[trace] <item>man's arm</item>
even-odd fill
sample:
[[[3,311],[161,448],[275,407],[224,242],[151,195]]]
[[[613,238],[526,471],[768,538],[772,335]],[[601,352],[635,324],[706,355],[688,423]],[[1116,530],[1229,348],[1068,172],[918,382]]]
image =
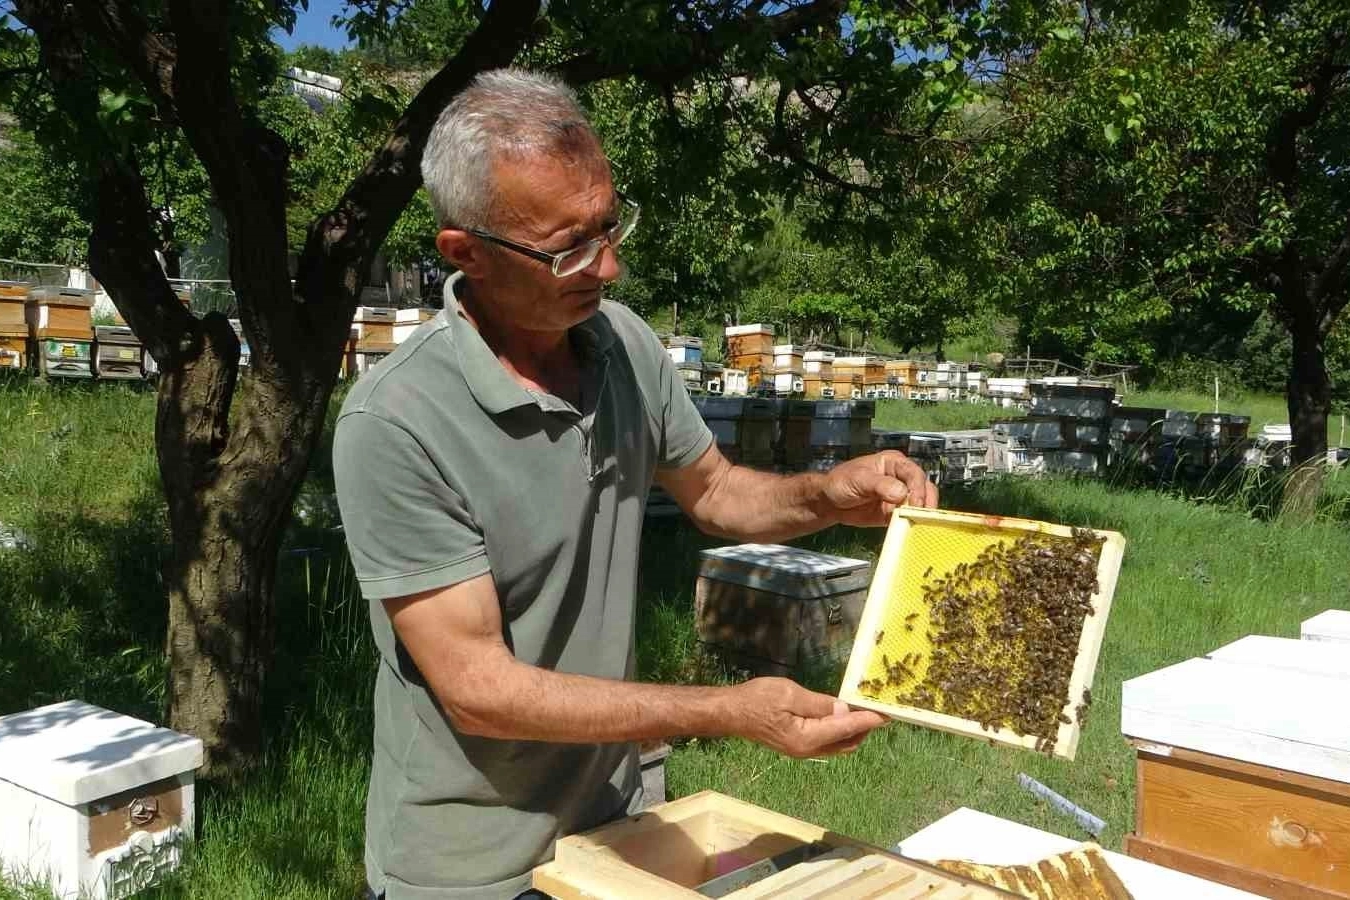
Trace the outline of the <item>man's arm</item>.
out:
[[[632,683],[550,671],[518,661],[504,642],[496,587],[488,574],[443,589],[385,602],[397,634],[455,727],[465,733],[494,738],[559,742],[625,742],[678,735],[747,737],[787,755],[801,757],[846,752],[856,747],[868,733],[886,720],[869,711],[852,711],[832,697],[811,692],[786,679],[760,678],[732,687],[682,687]]]
[[[903,504],[932,508],[938,504],[938,492],[921,468],[898,451],[886,451],[846,461],[827,473],[807,473],[785,476],[732,465],[714,444],[695,463],[676,469],[659,469],[655,480],[672,495],[681,508],[706,533],[742,541],[776,542],[791,539],[836,524],[886,526],[894,509]]]

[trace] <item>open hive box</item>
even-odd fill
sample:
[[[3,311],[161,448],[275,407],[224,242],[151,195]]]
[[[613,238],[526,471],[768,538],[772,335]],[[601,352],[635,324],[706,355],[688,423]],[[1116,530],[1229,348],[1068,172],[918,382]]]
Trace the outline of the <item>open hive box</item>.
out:
[[[554,860],[533,870],[533,887],[561,900],[588,898],[666,900],[723,897],[732,900],[806,900],[810,898],[931,898],[935,900],[990,900],[1015,896],[924,864],[913,862],[813,825],[706,790],[580,835],[568,836],[557,841]]]
[[[1036,521],[943,511],[902,508],[895,512],[874,574],[839,695],[845,702],[908,722],[1074,759],[1124,547],[1124,538],[1118,533],[1077,529]]]

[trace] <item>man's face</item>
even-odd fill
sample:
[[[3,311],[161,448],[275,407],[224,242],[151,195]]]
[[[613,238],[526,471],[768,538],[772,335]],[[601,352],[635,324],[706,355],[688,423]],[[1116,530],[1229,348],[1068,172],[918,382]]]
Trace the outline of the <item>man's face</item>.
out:
[[[580,159],[563,159],[544,154],[501,160],[494,165],[496,204],[492,231],[501,237],[551,253],[565,252],[600,236],[617,222],[616,196],[607,163],[599,150]],[[618,261],[612,248],[605,246],[587,268],[561,279],[552,274],[549,264],[483,241],[483,281],[492,286],[495,310],[515,327],[535,331],[562,331],[590,318],[599,307],[602,285],[619,277]]]

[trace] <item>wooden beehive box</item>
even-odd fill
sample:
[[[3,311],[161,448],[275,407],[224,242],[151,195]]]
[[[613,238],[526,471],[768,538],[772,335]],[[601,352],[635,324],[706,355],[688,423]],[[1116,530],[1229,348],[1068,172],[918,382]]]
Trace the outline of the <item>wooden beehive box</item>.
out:
[[[1076,530],[1060,525],[1029,520],[903,507],[895,511],[877,565],[839,696],[845,701],[907,722],[1073,759],[1082,727],[1080,709],[1088,698],[1123,552],[1124,538],[1115,532],[1089,531],[1082,538],[1101,541],[1098,550],[1069,550]],[[1078,613],[1078,626],[1068,606],[1053,606],[1073,596],[1066,579],[1030,592],[1027,569],[1004,568],[1002,576],[1023,590],[1023,599],[1011,603],[1007,590],[976,574],[960,571],[984,554],[1017,554],[1017,565],[1060,571],[1081,552],[1084,582],[1096,579],[1093,591],[1081,595],[1091,614]],[[1041,723],[1039,733],[1022,733],[1005,714],[1013,705]],[[992,599],[970,601],[964,609],[957,600],[978,591]],[[940,591],[943,581],[958,585],[950,592]]]
[[[78,340],[66,338],[44,337],[36,341],[36,361],[39,374],[46,377],[59,378],[85,379],[93,377],[93,342],[91,333],[87,338]]]
[[[358,352],[364,354],[386,354],[395,350],[394,330],[398,311],[393,308],[360,306],[356,308],[353,322],[358,338]]]
[[[695,590],[695,625],[701,641],[731,652],[755,669],[780,673],[821,658],[842,658],[852,644],[865,599],[871,566],[865,561],[773,544],[745,544],[702,550]]]
[[[774,326],[763,324],[727,326],[724,331],[727,359],[734,359],[738,357],[762,356],[767,355],[772,358],[774,342]]]
[[[47,338],[92,341],[93,336],[92,311],[94,292],[86,289],[42,286],[31,289],[27,309],[28,323],[33,336],[40,341]]]
[[[20,370],[27,369],[29,365],[29,345],[26,335],[0,335],[0,370]]]
[[[0,338],[28,337],[29,328],[26,307],[31,285],[24,282],[0,282]]]
[[[128,326],[95,326],[95,342],[93,352],[93,371],[96,376],[103,379],[138,380],[144,377],[143,364],[144,352],[142,344]]]
[[[1326,900],[1350,897],[1350,718],[1345,715],[1345,701],[1350,695],[1350,663],[1341,644],[1251,635],[1211,653],[1123,683],[1121,730],[1137,750],[1135,830],[1124,846],[1130,855],[1268,896]]]
[[[704,791],[651,809],[586,833],[562,838],[556,843],[554,860],[533,870],[533,887],[559,900],[699,900],[713,895],[733,900],[817,900],[876,897],[936,900],[977,900],[1012,896],[807,823],[712,791]],[[816,845],[823,854],[791,865],[786,859],[775,866],[773,859]]]
[[[0,717],[0,861],[8,872],[50,878],[58,898],[124,898],[156,881],[178,865],[184,843],[193,837],[194,773],[203,760],[200,740],[76,700]]]

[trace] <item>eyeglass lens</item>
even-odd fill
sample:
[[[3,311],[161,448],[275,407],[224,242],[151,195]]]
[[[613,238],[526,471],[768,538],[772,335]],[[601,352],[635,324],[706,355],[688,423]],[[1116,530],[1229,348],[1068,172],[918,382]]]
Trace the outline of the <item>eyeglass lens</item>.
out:
[[[576,273],[588,267],[598,255],[604,242],[602,238],[585,243],[557,259],[556,273],[559,277]],[[625,209],[619,222],[609,230],[606,236],[611,247],[617,248],[636,226],[637,218],[633,210]]]

